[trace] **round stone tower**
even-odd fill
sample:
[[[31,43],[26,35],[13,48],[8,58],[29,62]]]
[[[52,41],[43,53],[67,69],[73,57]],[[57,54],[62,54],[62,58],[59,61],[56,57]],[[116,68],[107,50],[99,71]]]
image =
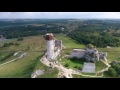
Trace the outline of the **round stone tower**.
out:
[[[47,33],[46,36],[46,43],[47,55],[47,59],[54,59],[54,49],[55,45],[53,35],[52,33]]]

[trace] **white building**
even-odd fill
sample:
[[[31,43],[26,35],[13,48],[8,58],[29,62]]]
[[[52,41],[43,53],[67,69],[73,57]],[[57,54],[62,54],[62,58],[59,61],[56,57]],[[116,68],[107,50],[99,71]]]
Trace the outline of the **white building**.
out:
[[[86,50],[80,49],[72,49],[74,50],[70,52],[70,58],[76,57],[79,58],[83,58],[86,52]]]
[[[70,53],[70,58],[74,58],[75,57],[80,58],[84,58],[88,61],[92,60],[92,61],[96,60],[95,61],[103,60],[107,61],[107,60],[106,56],[107,58],[107,52],[103,53],[101,52],[97,52],[99,51],[95,48],[91,49],[92,48],[86,48],[85,50],[83,49],[73,49]]]
[[[57,59],[55,58],[59,55],[62,48],[62,41],[60,40],[55,40],[55,39],[52,33],[47,33],[46,36],[46,42],[47,56],[46,55],[47,59]]]

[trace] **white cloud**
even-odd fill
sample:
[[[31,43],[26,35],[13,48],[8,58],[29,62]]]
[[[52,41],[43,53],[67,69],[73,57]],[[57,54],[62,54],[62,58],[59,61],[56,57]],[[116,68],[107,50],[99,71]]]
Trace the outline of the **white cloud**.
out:
[[[0,19],[11,18],[76,18],[77,19],[78,18],[83,19],[88,18],[86,19],[91,18],[120,18],[120,12],[0,12]]]

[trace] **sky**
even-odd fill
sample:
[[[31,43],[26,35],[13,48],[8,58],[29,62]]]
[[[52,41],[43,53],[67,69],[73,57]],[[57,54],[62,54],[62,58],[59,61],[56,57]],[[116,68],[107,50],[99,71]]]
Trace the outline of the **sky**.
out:
[[[0,12],[0,19],[62,19],[60,18],[65,19],[120,19],[120,12]]]

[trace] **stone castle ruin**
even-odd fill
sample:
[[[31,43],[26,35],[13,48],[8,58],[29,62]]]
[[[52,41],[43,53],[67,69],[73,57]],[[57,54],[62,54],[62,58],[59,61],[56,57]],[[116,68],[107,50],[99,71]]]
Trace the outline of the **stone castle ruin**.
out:
[[[103,60],[107,61],[107,57],[106,59],[107,55],[107,52],[103,53],[104,52],[99,52],[96,48],[89,44],[84,51],[84,49],[73,49],[70,53],[70,58],[74,58],[75,57],[80,58],[84,58],[88,61],[96,61]],[[92,46],[92,47],[91,48],[91,46]]]
[[[56,40],[53,35],[52,33],[47,33],[45,39],[46,37],[46,48],[47,50],[46,57],[48,60],[52,59],[56,59],[58,55],[59,55],[61,50],[62,50],[62,41],[60,40]]]

